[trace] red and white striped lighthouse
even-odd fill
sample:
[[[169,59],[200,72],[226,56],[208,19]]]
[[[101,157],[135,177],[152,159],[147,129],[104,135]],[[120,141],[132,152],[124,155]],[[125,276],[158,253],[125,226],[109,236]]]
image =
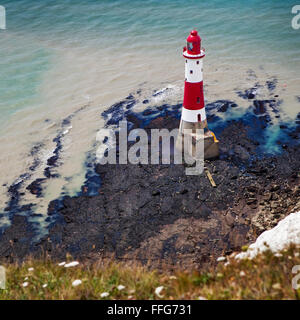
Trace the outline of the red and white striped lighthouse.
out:
[[[192,30],[187,39],[187,46],[183,50],[183,55],[185,59],[185,79],[184,96],[181,120],[181,129],[188,129],[204,128],[206,125],[206,116],[203,89],[203,59],[205,56],[204,50],[201,49],[201,39],[196,30]]]
[[[201,39],[196,30],[192,30],[187,39],[187,45],[183,49],[183,54],[185,61],[185,78],[184,95],[180,127],[180,132],[183,136],[185,129],[192,129],[193,134],[193,138],[199,139],[199,137],[195,137],[196,129],[204,129],[204,146],[205,158],[210,158],[218,156],[219,152],[218,145],[218,141],[213,133],[207,127],[207,122],[205,108],[203,88],[203,58],[205,57],[205,53],[201,46]]]

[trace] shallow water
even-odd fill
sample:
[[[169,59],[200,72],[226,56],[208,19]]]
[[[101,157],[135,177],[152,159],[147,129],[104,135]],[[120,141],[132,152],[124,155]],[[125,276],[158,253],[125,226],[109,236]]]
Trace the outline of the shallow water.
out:
[[[107,107],[141,88],[141,94],[137,96],[137,110],[145,107],[142,101],[149,98],[151,106],[165,102],[176,103],[182,101],[184,68],[181,52],[186,38],[191,28],[197,28],[202,38],[206,53],[204,64],[205,98],[207,102],[223,99],[235,101],[240,107],[231,116],[240,116],[249,105],[248,101],[238,96],[237,92],[251,88],[258,82],[265,85],[267,81],[276,81],[276,94],[280,95],[282,115],[287,123],[299,113],[300,61],[300,31],[291,29],[293,1],[276,2],[272,1],[200,1],[107,1],[57,0],[41,2],[21,0],[0,2],[7,9],[7,30],[0,30],[0,97],[0,145],[2,151],[0,155],[0,211],[7,206],[9,186],[16,184],[25,172],[30,175],[20,190],[21,194],[34,179],[44,178],[44,170],[47,166],[47,161],[57,146],[53,139],[60,135],[62,146],[56,168],[52,168],[57,177],[44,182],[42,196],[38,198],[27,191],[20,201],[22,205],[35,203],[34,212],[41,214],[30,218],[43,225],[47,225],[44,218],[50,200],[57,198],[63,193],[73,195],[77,193],[85,179],[86,170],[85,166],[86,152],[93,151],[97,131],[105,124],[101,114]],[[269,138],[265,146],[266,151],[275,152],[274,143],[279,132],[275,126],[268,131]],[[268,99],[273,94],[265,88],[259,88],[259,97]],[[166,88],[171,88],[162,95],[151,96],[155,90]],[[10,217],[5,213],[0,220],[0,225],[8,224]],[[73,119],[65,125],[62,121],[71,115]],[[37,152],[33,156],[32,147],[39,145]],[[35,159],[36,165],[34,170],[29,170]]]

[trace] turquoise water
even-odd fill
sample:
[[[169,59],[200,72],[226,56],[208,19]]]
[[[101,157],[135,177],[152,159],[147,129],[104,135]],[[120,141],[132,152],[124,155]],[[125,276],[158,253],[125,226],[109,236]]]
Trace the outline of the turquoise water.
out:
[[[293,1],[239,1],[129,0],[61,0],[41,1],[19,0],[1,0],[0,5],[6,6],[7,30],[0,30],[0,148],[0,213],[7,203],[7,188],[30,171],[31,176],[22,187],[24,195],[21,204],[35,203],[37,213],[46,215],[49,201],[58,198],[62,193],[71,195],[80,190],[85,175],[84,162],[86,152],[91,150],[97,131],[104,123],[99,114],[109,106],[142,87],[143,94],[139,100],[151,98],[153,104],[162,103],[162,99],[168,98],[172,104],[182,101],[184,72],[182,48],[191,29],[197,28],[207,53],[204,62],[205,99],[209,102],[221,99],[234,100],[239,106],[236,112],[243,114],[245,108],[249,107],[249,102],[239,98],[236,92],[251,88],[257,83],[265,85],[268,80],[277,79],[276,93],[282,100],[282,108],[292,119],[299,111],[299,104],[296,97],[300,95],[300,30],[293,30],[291,26]],[[55,148],[53,140],[62,129],[60,121],[74,114],[70,126],[63,128],[62,151],[56,179],[48,179],[44,186],[42,198],[36,198],[26,192],[26,186],[35,179],[44,178],[43,171]],[[161,95],[153,99],[152,92],[166,87],[170,88],[168,96]],[[270,151],[278,133],[273,127],[268,134]],[[260,99],[270,99],[270,93],[261,89]],[[34,145],[39,145],[39,154],[33,156],[31,150]],[[32,173],[29,169],[34,161],[39,164]]]
[[[50,67],[55,48],[51,48],[51,41],[64,45],[80,47],[91,46],[103,51],[103,55],[116,54],[120,50],[132,49],[143,52],[150,51],[153,55],[163,53],[172,55],[172,51],[176,52],[180,51],[189,29],[197,28],[203,39],[204,46],[209,49],[212,58],[217,59],[230,60],[234,57],[242,62],[255,57],[264,63],[281,64],[287,68],[300,70],[300,31],[291,29],[291,11],[294,1],[182,1],[178,0],[150,1],[114,1],[110,0],[94,1],[67,0],[49,1],[10,0],[1,2],[7,9],[7,31],[0,30],[1,75],[0,90],[1,99],[0,104],[1,119],[0,126],[7,120],[8,116],[21,108],[25,108],[37,103],[39,92],[39,82]]]

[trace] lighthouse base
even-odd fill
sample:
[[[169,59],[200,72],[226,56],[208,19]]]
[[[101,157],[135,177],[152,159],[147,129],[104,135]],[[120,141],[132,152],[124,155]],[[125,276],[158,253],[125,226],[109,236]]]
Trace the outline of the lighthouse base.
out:
[[[210,131],[209,130],[209,135],[204,137],[204,159],[211,159],[219,157],[219,142],[216,138],[214,134]]]
[[[188,148],[188,152],[190,156],[196,159],[203,158],[203,151],[204,153],[204,159],[211,159],[219,157],[219,142],[216,138],[214,133],[207,128],[207,121],[200,122],[196,123],[189,123],[182,120],[180,125],[179,136],[177,140],[176,144],[179,148],[179,144],[182,144],[182,150],[184,150],[184,136],[188,134],[191,141],[191,143]],[[196,144],[199,142],[203,143],[203,148],[200,154],[197,154],[198,150],[196,150]],[[197,131],[197,129],[202,129],[200,135]],[[186,129],[193,129],[191,130],[184,130]]]

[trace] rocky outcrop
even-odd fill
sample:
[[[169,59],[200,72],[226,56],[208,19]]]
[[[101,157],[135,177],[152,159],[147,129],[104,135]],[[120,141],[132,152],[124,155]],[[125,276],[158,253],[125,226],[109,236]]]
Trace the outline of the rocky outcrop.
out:
[[[292,244],[300,247],[300,212],[295,212],[290,214],[285,218],[279,222],[277,226],[270,230],[263,232],[257,239],[254,243],[250,245],[248,250],[237,255],[236,258],[241,259],[247,258],[252,259],[258,254],[267,250],[270,250],[275,253],[283,250],[288,247]]]

